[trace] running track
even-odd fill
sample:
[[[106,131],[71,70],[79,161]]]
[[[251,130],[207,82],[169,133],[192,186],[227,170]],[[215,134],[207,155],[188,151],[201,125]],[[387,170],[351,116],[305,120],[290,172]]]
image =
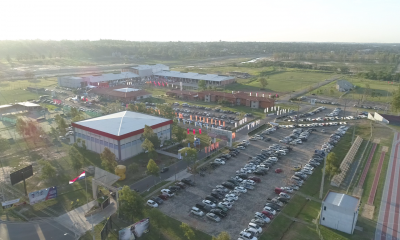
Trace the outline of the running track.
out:
[[[369,205],[373,205],[373,204],[377,189],[377,187],[380,177],[382,167],[386,152],[382,151],[381,154],[380,159],[378,165],[378,167],[376,171],[374,181],[372,187],[370,191],[370,196],[369,194],[368,203]]]
[[[386,176],[384,189],[383,191],[382,200],[379,211],[379,215],[375,235],[375,240],[391,240],[400,239],[400,222],[399,218],[400,206],[400,178],[399,174],[400,168],[400,161],[399,157],[400,149],[400,134],[397,132],[395,132],[395,136],[393,140],[390,158]]]
[[[365,166],[361,177],[359,182],[358,186],[360,189],[363,185],[365,181],[366,176],[368,172],[372,159],[376,149],[377,144],[375,143],[374,143],[370,153],[369,157]]]

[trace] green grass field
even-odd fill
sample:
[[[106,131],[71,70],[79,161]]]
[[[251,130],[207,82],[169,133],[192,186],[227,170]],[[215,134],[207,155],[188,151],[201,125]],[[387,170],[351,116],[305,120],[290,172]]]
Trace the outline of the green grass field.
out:
[[[393,84],[389,84],[385,81],[370,80],[353,77],[347,77],[347,75],[344,79],[352,83],[357,88],[342,97],[345,99],[352,99],[357,101],[360,100],[366,91],[370,91],[365,87],[369,86],[371,94],[365,94],[364,101],[367,101],[385,103],[391,101],[392,94],[395,89],[396,91],[399,85]],[[335,97],[341,97],[344,93],[336,90],[336,81],[326,85],[309,93],[312,94],[321,95]],[[373,90],[376,94],[374,95],[372,94]],[[322,90],[322,92],[319,91]]]

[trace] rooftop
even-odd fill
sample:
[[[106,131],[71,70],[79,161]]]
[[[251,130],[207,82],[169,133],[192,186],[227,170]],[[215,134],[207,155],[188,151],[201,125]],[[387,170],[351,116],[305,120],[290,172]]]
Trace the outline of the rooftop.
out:
[[[140,76],[136,74],[131,72],[125,72],[121,73],[110,73],[95,75],[89,75],[82,77],[88,80],[90,82],[104,82],[118,80],[132,78],[136,78]]]
[[[155,126],[163,123],[172,122],[172,120],[136,112],[126,111],[121,112],[108,115],[90,119],[85,120],[73,123],[73,126],[79,127],[79,126],[90,129],[98,131],[109,134],[115,136],[122,136],[134,132],[138,131],[137,134],[142,133],[145,126],[146,125],[154,127]]]
[[[234,77],[232,77],[224,75],[208,74],[204,74],[189,72],[169,71],[162,71],[154,73],[155,76],[166,77],[166,78],[170,77],[179,78],[184,78],[201,80],[212,81],[219,81],[217,82],[234,79]]]
[[[29,102],[21,102],[17,104],[20,105],[28,107],[40,107],[40,105],[38,104],[33,103]]]
[[[114,89],[114,91],[123,92],[131,92],[140,91],[140,89],[128,88],[122,88],[118,89]]]
[[[0,105],[0,108],[5,108],[12,107],[12,105]]]
[[[351,196],[349,195],[344,194],[331,191],[330,191],[325,198],[324,202],[327,203],[331,203],[329,204],[335,205],[353,212],[354,211],[358,208],[359,204],[359,199]]]

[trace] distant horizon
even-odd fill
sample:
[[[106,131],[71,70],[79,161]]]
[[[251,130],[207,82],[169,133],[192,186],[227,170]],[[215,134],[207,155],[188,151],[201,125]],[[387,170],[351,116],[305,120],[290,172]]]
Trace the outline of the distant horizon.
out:
[[[34,40],[43,41],[54,41],[58,42],[63,41],[114,41],[140,42],[153,42],[166,43],[170,42],[177,43],[175,42],[194,43],[208,43],[206,42],[215,43],[219,42],[238,43],[321,43],[342,44],[386,44],[384,45],[393,44],[400,44],[400,42],[326,42],[320,41],[322,42],[314,41],[226,41],[222,40],[214,41],[193,41],[187,40],[189,41],[169,40],[164,41],[146,40],[136,40],[114,39],[59,39],[61,40],[55,39],[44,39],[37,38],[33,39],[0,39],[0,41],[36,41]]]

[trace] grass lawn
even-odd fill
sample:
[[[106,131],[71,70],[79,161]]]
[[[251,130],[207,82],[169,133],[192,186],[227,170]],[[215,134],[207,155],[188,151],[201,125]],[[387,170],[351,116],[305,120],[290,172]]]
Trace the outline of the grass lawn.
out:
[[[348,76],[342,78],[352,83],[357,88],[342,97],[345,99],[349,99],[360,100],[362,96],[366,90],[366,86],[369,85],[371,91],[375,91],[378,95],[376,97],[372,97],[371,94],[366,94],[363,100],[364,101],[386,103],[391,101],[392,92],[398,88],[398,84],[389,84],[385,81],[371,80],[360,78]],[[313,91],[309,93],[323,96],[338,97],[345,94],[336,90],[336,82],[332,82]],[[322,93],[319,91],[322,90]]]
[[[281,72],[267,76],[267,80],[268,84],[265,90],[261,91],[267,92],[288,93],[296,90],[303,89],[318,82],[322,82],[332,77],[334,74],[308,71],[287,71],[285,72]],[[225,90],[229,92],[232,91],[251,91],[255,92],[260,91],[261,85],[257,79],[251,79],[249,80],[238,80],[238,83],[231,84],[225,87]]]

